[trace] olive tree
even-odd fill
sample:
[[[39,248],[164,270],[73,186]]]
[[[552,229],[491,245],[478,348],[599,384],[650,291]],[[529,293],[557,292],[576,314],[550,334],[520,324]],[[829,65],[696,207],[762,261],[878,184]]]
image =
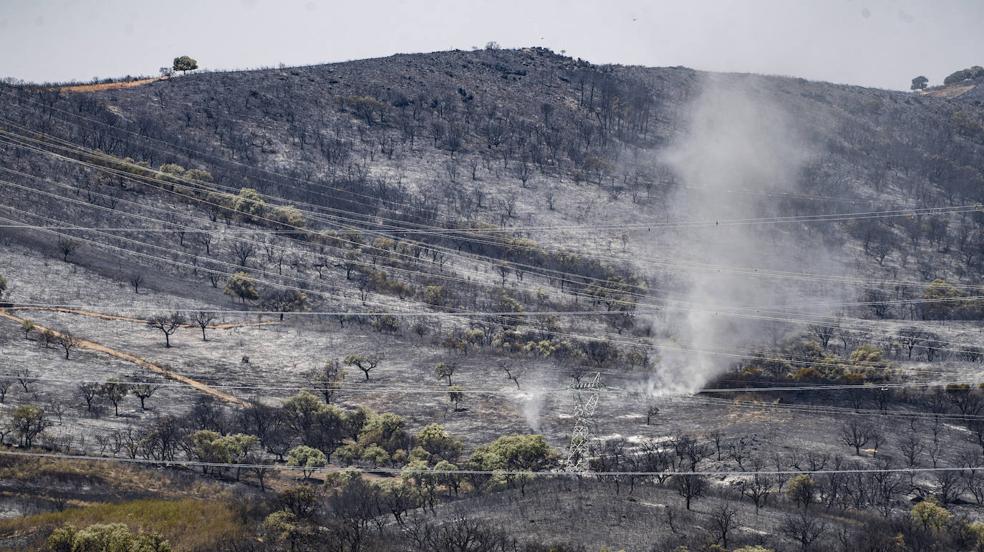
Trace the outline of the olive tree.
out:
[[[452,386],[452,377],[457,368],[457,364],[453,362],[439,362],[435,368],[435,376],[440,379],[446,379],[448,386]]]
[[[235,272],[227,281],[224,290],[224,294],[240,300],[244,304],[249,300],[257,300],[259,296],[256,286],[255,280],[246,272]]]
[[[305,479],[309,478],[317,470],[323,467],[328,463],[325,455],[321,450],[304,445],[298,445],[289,451],[286,465],[301,468],[303,475]]]
[[[153,552],[170,552],[172,548],[169,542],[156,532],[145,532],[133,534],[127,525],[120,523],[96,523],[79,529],[69,524],[54,530],[47,540],[45,550],[62,551],[90,551],[119,550]]]
[[[285,313],[290,312],[299,312],[305,310],[308,300],[306,293],[295,290],[286,289],[284,290],[275,290],[265,294],[263,301],[264,308],[279,313],[280,321],[284,320]]]
[[[431,424],[421,429],[416,435],[415,440],[416,445],[422,448],[433,457],[435,456],[447,461],[453,461],[457,459],[460,454],[463,447],[462,441],[454,437],[440,424]]]
[[[172,66],[174,71],[180,71],[185,75],[188,71],[192,71],[198,69],[198,65],[196,60],[186,55],[174,58]]]
[[[794,477],[788,482],[786,492],[790,500],[806,509],[813,503],[817,492],[817,485],[815,480],[807,474],[802,474]]]

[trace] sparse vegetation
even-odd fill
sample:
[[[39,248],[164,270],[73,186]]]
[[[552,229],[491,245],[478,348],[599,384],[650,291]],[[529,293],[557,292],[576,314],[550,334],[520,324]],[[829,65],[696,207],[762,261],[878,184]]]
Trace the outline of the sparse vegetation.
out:
[[[256,288],[255,280],[246,272],[237,272],[230,277],[225,286],[224,293],[229,296],[239,300],[243,303],[259,299],[259,294]]]
[[[984,233],[980,213],[984,136],[973,67],[930,89],[924,76],[912,80],[912,94],[772,77],[725,75],[710,80],[688,69],[597,66],[540,48],[509,50],[492,43],[487,48],[305,67],[202,74],[95,93],[0,84],[4,164],[8,215],[45,228],[3,230],[0,284],[0,486],[4,491],[0,546],[61,549],[232,550],[572,550],[970,550],[980,547],[984,436],[980,332]],[[699,109],[712,80],[725,83],[710,150],[686,140],[701,135]],[[592,474],[566,474],[566,447],[573,441]],[[6,453],[95,456],[104,464],[46,458],[23,459]],[[196,71],[198,63],[183,55],[171,71]],[[200,330],[202,339],[183,339],[182,329]],[[149,464],[123,468],[109,459]]]

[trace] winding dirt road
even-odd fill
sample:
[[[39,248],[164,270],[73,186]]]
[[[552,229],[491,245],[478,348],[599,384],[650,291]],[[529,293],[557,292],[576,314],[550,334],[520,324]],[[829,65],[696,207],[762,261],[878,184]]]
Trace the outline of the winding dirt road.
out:
[[[194,379],[175,372],[163,365],[149,361],[143,357],[109,347],[94,341],[78,338],[78,348],[104,354],[133,364],[147,370],[158,374],[168,379],[185,384],[203,393],[214,397],[230,404],[242,407],[249,406],[246,401]],[[27,319],[12,314],[6,309],[0,309],[0,317],[13,321],[22,325]],[[57,337],[62,337],[62,333],[35,323],[35,328],[39,331],[48,331]],[[113,319],[127,320],[122,317]]]

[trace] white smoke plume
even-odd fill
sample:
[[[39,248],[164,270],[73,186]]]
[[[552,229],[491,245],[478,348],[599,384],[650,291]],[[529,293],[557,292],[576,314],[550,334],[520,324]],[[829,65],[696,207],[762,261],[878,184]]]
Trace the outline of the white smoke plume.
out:
[[[655,245],[650,253],[690,262],[713,265],[717,268],[693,268],[673,274],[675,285],[666,298],[690,310],[668,308],[656,325],[668,345],[705,351],[734,351],[779,340],[786,329],[765,322],[723,315],[721,310],[786,307],[813,300],[798,286],[737,273],[731,269],[751,267],[785,270],[801,268],[807,253],[819,258],[816,252],[808,253],[783,225],[751,225],[729,224],[724,221],[781,215],[776,197],[797,191],[799,172],[810,157],[811,150],[796,127],[794,116],[781,108],[759,78],[721,75],[707,77],[688,114],[687,128],[660,160],[674,172],[680,186],[671,204],[670,219],[711,222],[705,226],[674,228]],[[651,393],[694,392],[736,359],[728,356],[661,349],[659,371],[649,383]]]
[[[542,416],[545,400],[545,389],[541,382],[538,382],[527,385],[526,391],[521,397],[523,414],[529,428],[535,432],[540,432],[541,428]]]

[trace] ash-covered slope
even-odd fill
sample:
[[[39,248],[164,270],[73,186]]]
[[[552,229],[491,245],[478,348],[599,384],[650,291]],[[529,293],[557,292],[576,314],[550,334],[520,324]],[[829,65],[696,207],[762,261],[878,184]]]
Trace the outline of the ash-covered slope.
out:
[[[7,217],[32,224],[101,225],[108,209],[121,213],[128,206],[156,209],[153,220],[168,220],[167,210],[185,213],[209,225],[221,220],[260,227],[302,221],[310,229],[361,234],[338,243],[317,245],[328,260],[295,262],[293,282],[324,278],[320,267],[348,266],[340,283],[356,296],[351,262],[380,262],[373,239],[396,239],[399,263],[429,255],[444,271],[443,255],[473,255],[485,272],[519,280],[528,271],[558,293],[584,293],[627,298],[683,296],[694,270],[707,270],[714,260],[693,255],[711,237],[644,225],[700,219],[700,215],[735,218],[790,217],[962,206],[984,201],[984,111],[972,102],[778,77],[703,74],[684,68],[596,66],[539,49],[418,54],[306,67],[192,74],[131,88],[88,93],[68,93],[37,87],[0,88],[4,135],[0,148],[6,179],[22,188],[7,187]],[[775,249],[776,255],[744,260],[775,271],[798,268],[873,279],[928,282],[938,277],[967,285],[980,283],[984,243],[981,214],[966,211],[944,217],[842,217],[826,223],[793,222],[741,245],[750,250]],[[741,95],[734,108],[782,114],[782,130],[767,116],[730,117],[727,109],[711,115],[728,128],[707,130],[700,147],[683,165],[671,155],[694,134],[694,113],[714,80],[714,90]],[[180,238],[183,277],[205,278],[194,267],[218,256],[212,270],[226,272],[251,263],[236,256],[234,243],[215,248]],[[132,183],[91,156],[93,151],[178,173],[176,187]],[[243,188],[256,189],[268,205],[296,205],[300,217],[238,215],[234,196]],[[755,172],[763,148],[772,148],[790,128],[798,144],[794,162],[779,171]],[[717,167],[712,186],[696,177],[708,156],[739,147],[747,134],[752,145]],[[109,266],[133,262],[130,247],[148,248],[113,237]],[[152,234],[138,237],[158,255],[168,253],[171,237]],[[871,287],[847,286],[837,298],[871,299]],[[896,290],[888,283],[874,298],[919,295],[919,289]],[[697,263],[696,268],[653,263],[655,254]],[[410,295],[423,301],[429,278],[417,275]],[[466,291],[440,303],[462,307],[473,294]],[[526,281],[520,302],[533,305],[535,284]],[[400,286],[376,285],[386,295],[406,300]],[[62,201],[70,192],[103,212]],[[467,260],[460,260],[456,275],[468,282]],[[282,259],[271,279],[289,278]],[[726,259],[725,269],[739,270],[742,259]],[[38,186],[50,194],[39,202]]]

